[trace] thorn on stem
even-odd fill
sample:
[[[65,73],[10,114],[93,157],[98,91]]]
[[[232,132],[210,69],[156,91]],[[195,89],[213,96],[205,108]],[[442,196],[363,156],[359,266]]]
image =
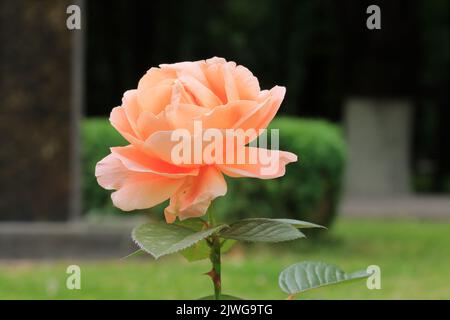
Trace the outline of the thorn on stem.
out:
[[[215,275],[215,270],[213,269],[208,272],[204,273],[204,275],[210,276],[213,280]]]
[[[210,277],[214,283],[220,287],[221,283],[220,277],[219,276],[217,272],[213,269],[208,272],[204,273],[204,275],[206,275]]]

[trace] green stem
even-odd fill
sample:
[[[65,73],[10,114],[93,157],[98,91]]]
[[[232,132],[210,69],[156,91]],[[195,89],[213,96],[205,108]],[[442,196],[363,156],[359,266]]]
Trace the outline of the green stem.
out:
[[[210,249],[210,260],[212,265],[212,269],[208,274],[211,278],[213,283],[214,289],[214,295],[216,300],[220,300],[221,290],[221,242],[219,237],[215,235],[211,235],[209,243]],[[208,218],[210,227],[215,227],[215,218],[211,206],[208,211]]]
[[[210,258],[212,265],[212,269],[210,273],[211,278],[214,286],[214,291],[215,299],[218,300],[220,299],[221,291],[221,251],[220,253],[221,245],[220,240],[218,236],[213,236],[211,247]]]
[[[216,226],[215,225],[215,219],[212,208],[212,204],[211,203],[209,210],[208,208],[207,216],[208,214],[208,219],[210,227]]]

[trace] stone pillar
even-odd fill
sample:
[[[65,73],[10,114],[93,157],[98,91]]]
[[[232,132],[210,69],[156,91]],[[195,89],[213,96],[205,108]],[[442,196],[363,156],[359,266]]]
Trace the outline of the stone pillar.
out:
[[[48,0],[43,1],[3,0],[0,4],[0,100],[2,104],[0,110],[0,220],[31,221],[45,220],[49,221],[64,220],[76,215],[77,206],[71,203],[71,199],[76,198],[78,191],[73,181],[73,170],[71,166],[77,159],[77,154],[72,153],[75,140],[71,134],[77,127],[71,109],[74,103],[79,103],[72,97],[72,75],[73,31],[69,31],[66,26],[66,8],[72,2]]]
[[[412,107],[407,100],[399,100],[360,98],[354,98],[347,101],[345,107],[345,121],[346,135],[349,147],[349,159],[346,177],[346,196],[350,198],[373,197],[392,197],[409,194],[410,188],[410,166],[409,162],[411,130]]]
[[[414,110],[413,106],[417,93],[421,56],[419,32],[421,27],[420,20],[420,6],[417,0],[399,0],[378,2],[381,12],[381,29],[370,30],[366,26],[366,20],[369,16],[365,11],[371,2],[363,1],[344,1],[338,10],[342,34],[342,61],[344,67],[342,73],[343,91],[346,97],[344,104],[344,119],[349,147],[349,159],[346,184],[346,196],[353,198],[397,197],[408,193],[410,189],[410,140],[413,136],[411,118]]]

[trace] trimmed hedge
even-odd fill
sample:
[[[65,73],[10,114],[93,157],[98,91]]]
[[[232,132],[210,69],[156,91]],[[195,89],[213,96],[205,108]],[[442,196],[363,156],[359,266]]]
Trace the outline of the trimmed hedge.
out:
[[[110,196],[111,192],[100,187],[97,182],[95,176],[95,169],[96,163],[110,153],[109,148],[115,146],[127,145],[127,141],[114,129],[106,118],[88,118],[83,121],[82,126],[82,186],[83,208],[85,213],[96,211],[105,212],[103,211],[114,212],[121,211],[113,207]]]
[[[323,120],[300,119],[291,117],[279,117],[272,122],[270,128],[279,129],[280,143],[280,149],[292,152],[299,156],[299,162],[288,164],[285,176],[277,179],[269,180],[263,180],[248,178],[227,178],[228,186],[228,192],[226,196],[218,199],[214,207],[218,215],[227,221],[248,217],[268,217],[297,218],[322,224],[329,225],[335,216],[340,193],[346,157],[346,146],[339,127]],[[109,146],[126,145],[123,138],[114,130],[106,119],[86,119],[83,124],[83,183],[84,207],[86,211],[117,211],[111,206],[110,193],[99,187],[94,176],[94,169],[97,162],[109,153]],[[153,212],[160,214],[164,206],[158,206]]]

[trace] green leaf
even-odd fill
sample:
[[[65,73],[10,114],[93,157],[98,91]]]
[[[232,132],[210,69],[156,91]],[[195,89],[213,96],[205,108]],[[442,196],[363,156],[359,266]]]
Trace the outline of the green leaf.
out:
[[[347,274],[338,267],[334,265],[318,262],[306,261],[292,265],[282,271],[279,276],[279,287],[285,292],[289,294],[295,294],[316,288],[364,278],[365,278],[371,275],[364,270],[362,270],[351,274]]]
[[[206,228],[205,227],[206,225],[204,220],[200,218],[190,218],[182,221],[178,221],[178,220],[174,223],[177,225],[191,229],[195,231],[199,231]]]
[[[156,259],[164,255],[174,253],[189,247],[224,228],[227,225],[220,225],[213,228],[210,228],[197,232],[182,226],[161,222],[159,223],[148,223],[134,228],[132,232],[132,239],[137,243],[139,247],[152,255]]]
[[[180,252],[189,262],[197,261],[209,258],[210,250],[206,240],[202,240],[192,246],[185,249]],[[221,253],[223,254],[227,252],[232,248],[236,241],[226,239],[221,248]]]
[[[241,298],[229,295],[223,294],[222,293],[219,297],[219,300],[244,300]],[[199,299],[197,300],[215,300],[215,296],[213,295],[209,295],[211,296],[206,296]]]
[[[232,223],[229,228],[223,230],[218,234],[223,238],[254,242],[277,242],[293,240],[299,238],[305,237],[305,235],[292,225],[288,223],[277,221],[273,219],[259,218],[254,218],[250,219],[245,219]]]
[[[202,240],[191,246],[181,251],[180,250],[181,256],[182,255],[190,262],[201,260],[208,258],[210,253],[210,249],[206,241],[207,240]]]
[[[221,249],[221,253],[223,254],[228,252],[237,242],[237,241],[229,239],[226,239],[222,244]]]
[[[126,256],[125,256],[120,259],[126,259],[131,258],[136,256],[140,256],[146,253],[145,252],[145,251],[141,249],[139,249],[131,253]]]
[[[300,229],[305,228],[322,228],[326,229],[326,227],[316,224],[309,222],[299,220],[291,219],[270,219],[270,220],[282,222],[290,224],[295,227]]]

